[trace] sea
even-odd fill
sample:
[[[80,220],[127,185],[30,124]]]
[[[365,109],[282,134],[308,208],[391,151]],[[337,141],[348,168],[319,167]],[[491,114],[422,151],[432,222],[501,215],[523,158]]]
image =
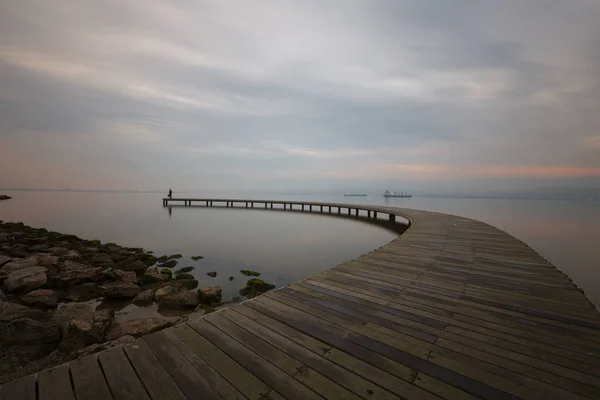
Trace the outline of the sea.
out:
[[[0,203],[0,220],[25,223],[31,226],[132,247],[142,247],[158,255],[179,253],[183,255],[176,267],[194,266],[192,273],[202,286],[222,286],[224,300],[236,297],[248,278],[239,272],[245,269],[260,272],[261,278],[279,287],[324,271],[392,241],[400,233],[386,229],[385,224],[374,225],[362,219],[296,212],[197,207],[163,207],[160,193],[68,191],[2,191],[14,198]],[[385,198],[379,193],[362,197],[344,197],[340,194],[230,193],[189,193],[176,193],[180,197],[241,198],[335,202],[392,206],[454,214],[482,221],[498,227],[528,244],[570,277],[596,305],[600,305],[600,201],[532,199],[456,198],[433,197]],[[191,260],[192,256],[203,256],[199,261]],[[207,272],[218,272],[213,279]]]

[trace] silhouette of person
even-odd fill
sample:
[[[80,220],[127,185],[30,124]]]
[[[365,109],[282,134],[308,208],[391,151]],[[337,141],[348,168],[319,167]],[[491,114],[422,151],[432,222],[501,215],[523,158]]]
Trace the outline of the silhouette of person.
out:
[[[168,196],[170,198],[172,198],[172,191],[173,190],[169,189]]]

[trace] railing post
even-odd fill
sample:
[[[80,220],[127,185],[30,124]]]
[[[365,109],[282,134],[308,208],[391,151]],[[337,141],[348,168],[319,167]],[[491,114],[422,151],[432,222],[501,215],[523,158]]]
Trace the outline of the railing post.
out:
[[[374,219],[377,219],[377,211],[374,211],[373,215],[374,213]]]
[[[355,210],[355,215],[357,218],[359,214],[359,210],[357,207]]]
[[[368,212],[368,217],[370,220],[371,216],[371,211],[370,210],[366,211]]]

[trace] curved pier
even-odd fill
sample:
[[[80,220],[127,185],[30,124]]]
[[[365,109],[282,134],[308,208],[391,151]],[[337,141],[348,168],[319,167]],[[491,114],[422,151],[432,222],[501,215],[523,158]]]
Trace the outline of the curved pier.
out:
[[[219,199],[163,199],[163,205],[175,202],[214,204],[221,201],[236,207],[249,202],[280,205],[291,208],[316,206],[341,213],[345,210],[364,210],[395,221],[397,216],[409,219],[411,226],[405,233],[385,246],[327,271],[237,305],[142,338],[133,345],[111,349],[5,385],[0,388],[0,398],[5,399],[184,399],[322,399],[476,399],[600,399],[600,314],[570,279],[527,245],[504,232],[489,225],[461,217],[422,211],[373,206],[318,203]]]

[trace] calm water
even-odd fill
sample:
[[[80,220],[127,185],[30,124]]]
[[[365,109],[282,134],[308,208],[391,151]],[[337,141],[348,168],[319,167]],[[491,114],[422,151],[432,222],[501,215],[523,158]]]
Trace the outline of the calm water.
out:
[[[14,199],[0,203],[0,220],[22,221],[30,225],[78,235],[85,238],[106,241],[153,250],[157,255],[179,253],[185,256],[178,266],[195,265],[194,273],[202,285],[215,284],[224,287],[224,297],[234,297],[245,280],[238,270],[253,269],[262,272],[264,279],[280,286],[332,267],[391,241],[396,234],[380,227],[350,219],[277,211],[191,208],[173,207],[170,213],[162,207],[159,194],[52,192],[16,192],[8,192]],[[344,198],[338,195],[310,195],[238,194],[225,197],[288,199],[376,204],[428,210],[459,215],[484,221],[504,230],[528,244],[570,276],[596,304],[600,304],[600,202],[537,200],[420,198],[402,199],[388,199],[378,196]],[[218,194],[199,194],[187,193],[180,196],[206,196],[223,197]],[[195,263],[188,258],[196,254],[206,258]],[[205,276],[208,271],[217,271],[217,279]],[[229,276],[236,279],[230,283]]]

